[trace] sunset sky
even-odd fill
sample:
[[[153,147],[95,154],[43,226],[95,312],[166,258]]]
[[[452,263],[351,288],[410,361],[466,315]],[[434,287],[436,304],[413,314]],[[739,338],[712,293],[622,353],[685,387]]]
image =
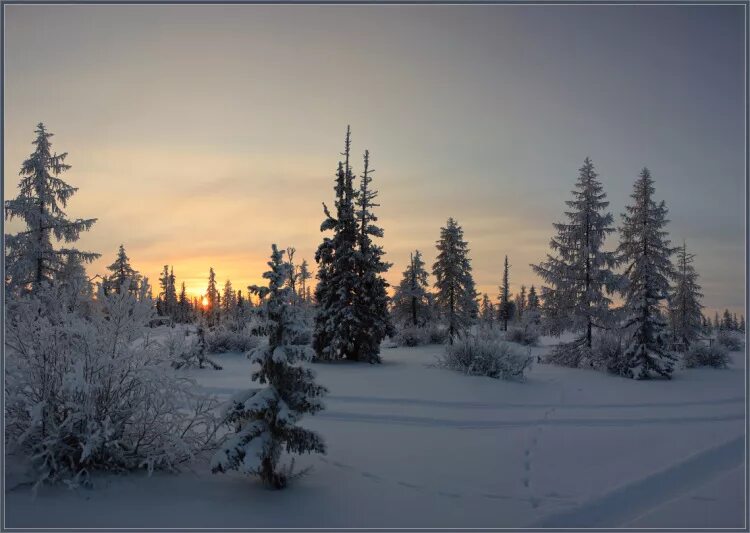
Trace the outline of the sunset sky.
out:
[[[221,283],[230,278],[237,289],[259,281],[272,243],[297,247],[297,258],[311,261],[321,237],[322,202],[332,203],[334,174],[347,124],[352,124],[355,171],[361,170],[360,153],[369,148],[381,205],[377,212],[384,230],[386,258],[394,264],[387,278],[397,284],[412,249],[420,249],[431,266],[440,229],[450,215],[459,221],[469,242],[478,290],[496,297],[504,254],[510,255],[512,290],[538,282],[528,263],[541,261],[584,158],[590,156],[600,174],[617,222],[641,167],[649,166],[656,183],[656,197],[667,201],[673,243],[686,242],[696,256],[707,307],[741,311],[744,299],[745,94],[744,77],[744,6],[606,6],[184,5],[5,5],[4,195],[15,196],[19,166],[32,150],[35,125],[42,120],[54,134],[53,148],[69,152],[70,171],[62,177],[81,190],[69,203],[69,216],[100,219],[79,242],[80,248],[104,254],[88,271],[102,274],[123,242],[134,266],[156,283],[162,266],[169,263],[194,296],[203,292],[211,265]],[[18,231],[15,221],[5,232]]]

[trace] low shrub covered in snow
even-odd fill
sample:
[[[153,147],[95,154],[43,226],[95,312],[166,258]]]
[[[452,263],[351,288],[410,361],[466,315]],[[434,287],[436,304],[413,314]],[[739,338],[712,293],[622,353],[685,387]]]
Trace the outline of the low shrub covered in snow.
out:
[[[90,473],[97,470],[174,469],[197,453],[212,447],[217,424],[214,417],[215,401],[195,392],[195,382],[174,376],[162,347],[148,339],[146,326],[153,315],[152,300],[144,293],[135,296],[124,290],[106,295],[100,291],[89,319],[56,303],[61,301],[56,289],[45,289],[32,296],[20,297],[9,303],[6,333],[6,441],[15,453],[28,457],[37,470],[37,483],[63,481],[73,486],[87,483]]]
[[[438,358],[438,366],[464,372],[470,375],[478,375],[507,380],[523,380],[525,371],[531,366],[532,357],[511,344],[503,341],[492,335],[467,335],[455,339],[454,344],[446,346],[445,354]]]
[[[514,342],[520,344],[528,346],[536,346],[538,343],[540,335],[537,328],[530,324],[528,324],[521,326],[516,326],[509,328],[505,335],[505,339],[510,342]]]
[[[206,352],[211,353],[242,352],[249,351],[259,346],[263,338],[257,335],[260,330],[254,325],[248,324],[236,332],[223,326],[219,326],[209,329],[205,334]]]
[[[428,324],[424,326],[415,326],[409,325],[399,329],[393,340],[399,346],[411,347],[416,346],[434,344],[444,344],[447,340],[447,330],[443,327],[437,324]]]
[[[699,342],[694,342],[684,355],[683,360],[686,368],[694,368],[704,366],[708,366],[716,368],[726,368],[729,363],[728,349],[721,344],[715,343],[710,346]]]
[[[716,342],[730,351],[738,351],[744,349],[744,339],[741,333],[725,330],[721,330],[717,333]]]

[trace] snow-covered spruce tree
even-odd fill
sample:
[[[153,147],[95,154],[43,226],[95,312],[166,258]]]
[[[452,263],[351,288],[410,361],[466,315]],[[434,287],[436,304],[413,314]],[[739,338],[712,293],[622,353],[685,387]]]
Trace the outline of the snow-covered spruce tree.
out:
[[[498,318],[503,324],[503,330],[507,332],[508,321],[513,318],[515,307],[512,303],[510,296],[509,277],[509,268],[508,257],[506,254],[504,261],[504,265],[502,283],[499,288],[500,292],[498,302]]]
[[[81,233],[91,228],[97,219],[68,219],[64,210],[69,200],[78,189],[67,184],[58,176],[71,166],[64,163],[68,153],[57,154],[52,152],[49,139],[54,135],[46,131],[45,126],[40,122],[35,132],[37,136],[33,144],[37,147],[28,159],[23,162],[20,172],[19,194],[16,198],[5,201],[5,220],[21,219],[26,224],[26,229],[14,235],[5,235],[6,257],[5,269],[7,286],[13,294],[21,290],[33,290],[45,282],[53,281],[64,267],[65,260],[70,258],[79,263],[88,263],[98,258],[100,254],[80,251],[74,248],[55,249],[52,241],[71,243],[77,241]]]
[[[268,287],[253,286],[251,290],[261,296],[271,328],[267,343],[249,353],[250,360],[259,366],[251,378],[265,387],[245,391],[235,396],[226,417],[235,430],[215,455],[212,464],[212,472],[235,470],[258,476],[266,484],[277,489],[285,487],[293,466],[285,467],[279,465],[282,452],[299,454],[309,452],[325,453],[324,441],[317,434],[296,424],[305,413],[313,414],[324,408],[321,397],[327,392],[325,388],[315,383],[313,371],[294,363],[310,359],[313,351],[307,346],[295,345],[290,342],[298,329],[305,326],[296,318],[300,309],[290,304],[294,296],[288,283],[290,264],[283,260],[283,253],[273,244],[269,270],[262,276],[270,281]]]
[[[358,281],[353,302],[353,308],[359,324],[355,342],[356,360],[371,363],[380,363],[380,344],[385,337],[395,333],[390,316],[387,289],[389,285],[383,277],[392,264],[383,261],[384,250],[373,239],[383,237],[383,230],[375,224],[378,220],[372,209],[380,205],[374,202],[379,192],[371,188],[373,170],[369,165],[369,151],[365,149],[359,191],[355,198],[357,225],[356,271]]]
[[[121,244],[114,262],[106,268],[112,273],[105,278],[103,285],[106,294],[114,293],[118,293],[125,287],[129,294],[136,296],[139,292],[141,279],[141,275],[131,267],[130,260],[125,251],[124,246]]]
[[[355,191],[353,185],[354,178],[349,160],[350,156],[351,140],[350,128],[347,127],[345,142],[344,161],[339,163],[336,174],[335,197],[336,213],[335,217],[323,203],[325,218],[320,228],[322,232],[333,231],[333,237],[325,237],[316,252],[315,259],[318,265],[317,274],[318,283],[315,290],[315,298],[317,306],[313,335],[313,346],[318,360],[356,359],[356,339],[361,326],[353,308],[355,293],[360,282],[357,275],[356,264],[357,224],[355,212]]]
[[[227,280],[225,283],[223,290],[223,296],[221,302],[221,306],[223,321],[232,327],[236,327],[236,324],[230,324],[236,316],[236,309],[237,303],[236,296],[231,281]]]
[[[204,313],[207,325],[209,328],[218,325],[220,313],[220,299],[219,292],[217,288],[215,273],[212,267],[210,267],[208,283],[206,294],[206,299],[207,305],[205,306]]]
[[[525,285],[521,285],[520,291],[515,300],[515,306],[516,318],[520,321],[522,321],[524,317],[524,313],[527,307],[527,294]]]
[[[189,299],[186,292],[186,287],[184,282],[182,282],[177,304],[177,321],[182,323],[186,323],[191,321],[192,307]]]
[[[670,379],[675,358],[667,349],[666,323],[660,307],[667,298],[670,286],[669,280],[675,275],[670,259],[674,251],[665,230],[667,209],[664,200],[657,204],[653,199],[654,191],[653,180],[648,169],[644,168],[635,183],[631,197],[634,203],[626,207],[626,213],[622,215],[623,222],[620,231],[620,243],[617,251],[619,261],[625,265],[624,275],[627,281],[623,290],[625,321],[624,325],[630,334],[630,339],[624,353],[625,362],[619,372],[627,376],[641,379],[648,378],[656,374]]]
[[[698,283],[698,275],[693,265],[695,255],[687,252],[686,245],[683,241],[682,247],[678,248],[677,253],[675,284],[672,288],[669,299],[670,318],[674,342],[684,345],[685,350],[689,349],[692,343],[702,335],[703,318],[702,311],[703,307],[700,301],[703,295],[700,291],[701,287]]]
[[[175,318],[177,313],[177,296],[176,292],[174,271],[169,269],[168,265],[164,265],[162,273],[159,280],[161,290],[158,301],[158,309],[161,314]]]
[[[617,288],[618,278],[611,269],[617,264],[615,254],[602,249],[607,236],[614,231],[612,214],[605,211],[609,204],[591,160],[586,157],[573,192],[573,199],[565,202],[571,210],[565,212],[566,222],[552,224],[557,233],[549,242],[554,255],[547,255],[547,260],[531,267],[549,285],[542,288],[546,314],[557,322],[555,330],[560,331],[569,330],[581,333],[573,342],[559,345],[549,356],[553,362],[573,367],[592,362],[592,330],[596,327],[605,328],[610,321],[609,305],[611,301],[608,295]]]
[[[483,293],[481,301],[479,315],[483,325],[487,326],[492,328],[495,320],[495,309],[487,293]]]
[[[414,326],[424,325],[428,319],[430,311],[428,293],[428,274],[425,268],[425,264],[418,249],[410,255],[410,263],[403,273],[402,280],[395,289],[392,304],[394,318],[398,321],[404,323],[410,322]]]
[[[308,291],[307,280],[312,279],[312,274],[310,273],[308,261],[304,258],[299,267],[297,274],[297,278],[299,282],[298,294],[299,298],[303,303],[308,304],[312,303],[308,299]]]
[[[433,274],[436,279],[435,286],[437,290],[435,298],[437,304],[448,323],[448,332],[451,344],[456,335],[468,327],[478,314],[477,295],[473,278],[471,264],[468,254],[468,243],[463,240],[463,230],[453,218],[449,218],[445,227],[441,228],[441,235],[436,244],[438,255],[436,261],[433,265]]]
[[[83,316],[90,316],[92,312],[93,302],[93,286],[87,275],[80,258],[76,256],[68,256],[64,262],[61,270],[58,275],[56,280],[57,284],[62,286],[59,293],[64,299],[61,303],[67,306],[68,311],[77,313]]]

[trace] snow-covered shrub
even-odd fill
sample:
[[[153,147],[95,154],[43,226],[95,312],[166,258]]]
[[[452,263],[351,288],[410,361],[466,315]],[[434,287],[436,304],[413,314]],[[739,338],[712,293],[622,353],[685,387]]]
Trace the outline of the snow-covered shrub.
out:
[[[466,335],[456,339],[453,344],[447,346],[444,355],[438,357],[438,366],[464,372],[470,375],[479,375],[508,380],[523,380],[525,371],[531,366],[532,357],[511,344],[500,340],[496,336],[488,335]]]
[[[205,334],[206,352],[211,353],[242,352],[246,352],[258,347],[263,339],[255,333],[259,331],[250,324],[248,324],[238,331],[233,331],[223,326],[219,326],[209,329]]]
[[[72,485],[87,483],[90,473],[97,470],[174,469],[197,453],[211,447],[217,426],[214,416],[215,400],[196,393],[194,381],[174,376],[163,349],[145,335],[146,325],[153,314],[152,302],[146,294],[132,295],[126,289],[106,295],[100,289],[91,318],[86,318],[54,303],[59,300],[52,288],[14,301],[9,307],[6,331],[6,428],[7,444],[30,459],[38,473],[37,483],[63,481]]]
[[[292,344],[295,332],[304,326],[297,313],[298,308],[290,304],[292,289],[286,285],[292,266],[283,260],[283,252],[273,245],[269,271],[263,275],[269,282],[269,287],[251,287],[252,291],[260,296],[265,314],[268,318],[269,334],[268,340],[250,352],[249,359],[259,367],[252,375],[252,380],[264,386],[243,391],[236,395],[227,411],[227,422],[233,426],[234,431],[214,456],[211,465],[213,473],[235,470],[260,477],[265,484],[275,488],[284,488],[290,476],[292,468],[279,465],[283,449],[290,453],[325,453],[325,444],[317,434],[296,424],[306,412],[313,414],[324,408],[321,398],[327,389],[315,383],[313,371],[296,363],[312,359],[313,353],[311,347]]]
[[[740,333],[727,330],[721,330],[717,333],[716,342],[730,351],[741,351],[744,347],[744,339],[742,334]]]
[[[621,335],[613,332],[605,332],[594,336],[592,353],[593,357],[590,365],[599,369],[605,369],[609,372],[618,375],[624,375],[627,371],[628,365],[624,355],[624,343]]]
[[[403,346],[410,347],[433,344],[444,344],[448,337],[446,328],[439,325],[430,323],[423,326],[418,326],[406,325],[398,329],[396,335],[392,338],[397,346]]]
[[[590,368],[595,366],[596,357],[593,350],[589,350],[583,342],[576,340],[576,341],[558,344],[543,357],[544,363],[573,368]]]
[[[445,344],[448,340],[448,329],[436,323],[428,323],[424,328],[427,341],[427,344]]]
[[[205,364],[216,370],[222,370],[221,366],[207,356],[206,329],[204,324],[200,323],[197,328],[196,334],[194,338],[183,345],[180,351],[170,354],[171,358],[171,366],[176,369],[196,367],[203,369]]]
[[[716,342],[710,346],[699,342],[694,342],[684,355],[683,361],[686,368],[694,368],[704,366],[708,366],[716,368],[726,368],[729,363],[728,351],[726,347]]]
[[[393,339],[398,346],[411,347],[422,345],[426,341],[423,329],[415,326],[409,326],[398,329],[397,333]]]
[[[538,343],[540,335],[538,329],[530,324],[527,324],[523,326],[517,326],[509,328],[505,336],[507,341],[529,346],[536,346]]]

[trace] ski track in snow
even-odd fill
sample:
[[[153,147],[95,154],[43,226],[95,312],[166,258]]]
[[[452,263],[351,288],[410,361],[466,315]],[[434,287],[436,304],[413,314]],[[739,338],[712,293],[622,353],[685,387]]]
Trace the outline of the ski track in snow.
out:
[[[320,418],[335,421],[394,424],[414,426],[420,426],[463,429],[491,429],[542,426],[614,427],[625,427],[656,424],[680,424],[744,420],[744,414],[689,417],[654,417],[619,419],[605,418],[570,418],[552,419],[546,418],[522,420],[468,420],[413,416],[389,414],[383,415],[377,414],[355,413],[325,410],[315,416]]]
[[[745,403],[745,398],[741,396],[725,398],[716,400],[675,402],[616,403],[578,404],[562,404],[563,392],[561,390],[561,403],[557,404],[549,403],[494,403],[463,401],[453,401],[431,400],[415,398],[394,398],[363,396],[335,395],[329,395],[324,398],[326,402],[337,402],[367,404],[398,405],[406,405],[432,407],[439,407],[453,409],[494,409],[498,410],[507,409],[536,408],[541,409],[560,408],[587,409],[596,410],[618,408],[640,408],[673,407],[706,406]],[[223,395],[231,395],[237,392],[237,388],[209,386],[204,386],[200,388],[205,392]]]
[[[680,462],[665,469],[625,485],[572,509],[549,515],[534,526],[540,528],[578,528],[617,527],[630,522],[659,506],[704,485],[730,469],[742,464],[745,451],[745,437],[741,436],[716,447],[695,454]]]

